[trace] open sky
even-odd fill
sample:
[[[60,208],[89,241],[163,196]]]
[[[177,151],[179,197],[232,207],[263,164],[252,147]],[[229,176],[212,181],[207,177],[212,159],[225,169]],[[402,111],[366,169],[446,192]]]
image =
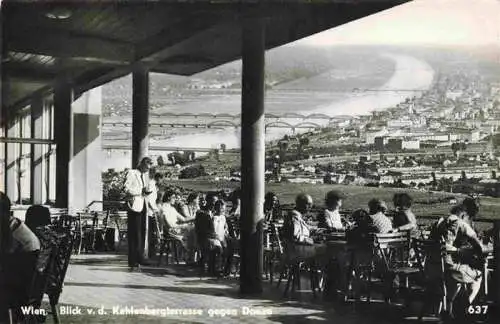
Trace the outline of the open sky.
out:
[[[303,39],[288,45],[311,45],[320,46],[357,44],[376,45],[481,45],[495,45],[500,47],[500,0],[416,0],[370,16]]]

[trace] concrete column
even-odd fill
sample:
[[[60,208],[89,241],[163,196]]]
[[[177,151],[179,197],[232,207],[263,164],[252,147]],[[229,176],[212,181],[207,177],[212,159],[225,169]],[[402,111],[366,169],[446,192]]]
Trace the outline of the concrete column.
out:
[[[0,191],[5,193],[6,173],[5,174],[6,168],[6,160],[5,162],[6,148],[7,147],[6,143],[1,143],[0,146]],[[0,114],[0,137],[6,137],[6,125],[5,116],[4,114]]]
[[[142,67],[137,69],[133,73],[132,121],[132,163],[131,168],[135,168],[143,157],[148,156],[149,136],[149,125],[148,127],[149,119],[149,72],[146,68]]]
[[[142,158],[148,155],[149,137],[149,71],[144,67],[140,67],[133,72],[132,124],[132,163],[131,168],[136,168]],[[147,215],[146,219],[140,220],[145,223],[145,232],[144,243],[143,258],[148,259],[149,232]]]
[[[43,164],[45,145],[39,145],[31,144],[31,159],[30,168],[31,166],[30,195],[32,204],[42,204],[45,202],[44,195],[43,170]],[[31,107],[31,138],[41,139],[44,138],[43,119],[44,108],[42,96],[37,96],[32,100]]]
[[[70,177],[70,162],[72,150],[73,121],[72,114],[73,90],[69,84],[60,84],[55,88],[54,97],[54,138],[56,142],[56,158],[55,191],[56,207],[61,208],[68,208],[69,199]]]
[[[241,147],[242,175],[241,220],[240,218],[241,236],[240,292],[244,295],[262,294],[263,237],[263,208],[265,184],[264,180],[265,166],[265,130],[264,107],[265,35],[265,28],[264,21],[260,19],[244,21],[242,33],[242,58],[243,62],[242,85]]]
[[[19,144],[13,143],[5,143],[5,180],[6,192],[5,192],[12,202],[17,202],[20,197],[18,195],[18,170],[19,148]],[[19,119],[15,116],[8,116],[12,119],[7,120],[6,133],[6,137],[19,137],[20,135]]]
[[[72,103],[73,119],[73,146],[72,155],[70,163],[70,171],[69,204],[72,209],[81,210],[85,208],[93,201],[102,201],[102,165],[103,161],[101,137],[101,124],[102,92],[100,86],[84,93],[76,100]],[[92,204],[91,210],[102,210],[102,203]]]

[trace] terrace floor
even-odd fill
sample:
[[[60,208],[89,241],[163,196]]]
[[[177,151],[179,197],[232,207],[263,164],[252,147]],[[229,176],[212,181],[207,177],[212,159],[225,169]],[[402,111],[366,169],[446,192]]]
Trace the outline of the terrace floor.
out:
[[[321,297],[313,300],[311,291],[303,291],[291,298],[283,297],[283,285],[279,289],[265,281],[264,294],[258,299],[244,299],[238,296],[238,280],[233,278],[228,279],[200,278],[196,270],[183,265],[173,265],[158,267],[147,267],[138,272],[129,272],[125,255],[90,254],[73,256],[66,276],[65,283],[59,304],[59,310],[62,323],[260,323],[342,323],[353,324],[416,323],[416,318],[393,317],[396,312],[388,312],[383,303],[375,302],[362,306],[323,301]],[[196,309],[202,311],[201,315],[178,315],[171,313],[148,315],[117,314],[120,310],[127,311],[126,307],[138,309],[159,309],[166,313],[166,309]],[[266,314],[254,315],[243,314],[248,309],[259,310]],[[82,312],[71,316],[63,313],[70,309]],[[425,322],[437,322],[437,318],[424,318]],[[48,314],[47,323],[53,323],[52,315]],[[310,287],[306,279],[302,287]]]

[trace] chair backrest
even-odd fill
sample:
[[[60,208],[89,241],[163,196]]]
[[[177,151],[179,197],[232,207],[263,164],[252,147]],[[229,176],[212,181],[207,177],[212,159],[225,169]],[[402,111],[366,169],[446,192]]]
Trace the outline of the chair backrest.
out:
[[[410,255],[410,247],[411,242],[410,233],[404,232],[398,232],[394,233],[379,234],[379,233],[374,234],[374,246],[378,251],[384,262],[384,264],[387,270],[392,269],[393,265],[397,263],[408,262]]]
[[[446,253],[444,246],[438,242],[434,241],[434,240],[414,238],[412,241],[412,246],[414,250],[419,268],[421,269],[422,273],[426,274],[428,267],[427,260],[437,261],[442,274],[444,273],[444,260]]]
[[[270,245],[271,249],[281,255],[284,253],[284,250],[279,231],[280,225],[279,225],[275,223],[270,223],[268,229],[269,227],[269,231]]]
[[[54,258],[51,266],[49,270],[48,278],[48,282],[45,291],[52,301],[57,304],[60,294],[61,294],[65,276],[66,274],[69,263],[74,242],[74,236],[68,231],[63,232],[59,232],[57,235],[58,240],[58,244]]]

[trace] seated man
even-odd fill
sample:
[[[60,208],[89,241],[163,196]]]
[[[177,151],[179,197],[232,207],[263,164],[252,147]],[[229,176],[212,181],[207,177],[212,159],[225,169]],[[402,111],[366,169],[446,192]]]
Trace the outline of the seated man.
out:
[[[342,218],[339,211],[342,204],[342,199],[343,197],[340,192],[336,191],[330,191],[326,194],[325,201],[326,208],[323,213],[318,216],[319,223],[318,227],[330,230],[343,230],[344,226],[342,222]]]
[[[479,263],[483,260],[482,253],[482,245],[473,229],[463,219],[464,210],[463,206],[453,206],[449,214],[441,218],[433,227],[431,231],[431,239],[440,242],[445,246],[447,253],[445,257],[445,276],[447,283],[448,310],[450,316],[452,313],[453,300],[457,297],[459,291],[457,283],[467,284],[470,288],[468,295],[468,300],[471,304],[477,295],[481,286],[482,274]]]
[[[296,207],[287,216],[283,225],[285,249],[287,256],[292,259],[297,258],[303,258],[303,259],[312,257],[316,255],[316,251],[312,237],[310,237],[310,228],[303,218],[303,215],[307,213],[312,209],[313,203],[312,196],[305,194],[299,194],[295,199]]]
[[[40,242],[36,235],[21,221],[11,215],[11,203],[9,198],[2,192],[0,192],[0,323],[7,321],[6,315],[9,308],[16,308],[22,305],[28,305],[28,298],[32,280],[34,274],[38,253],[41,247]],[[19,309],[14,310],[14,319],[19,319],[22,315]]]
[[[2,225],[1,229],[2,231],[2,252],[7,253],[12,253],[31,252],[40,250],[40,241],[28,226],[20,220],[12,216],[10,210],[11,204],[9,198],[4,193],[0,192]]]

